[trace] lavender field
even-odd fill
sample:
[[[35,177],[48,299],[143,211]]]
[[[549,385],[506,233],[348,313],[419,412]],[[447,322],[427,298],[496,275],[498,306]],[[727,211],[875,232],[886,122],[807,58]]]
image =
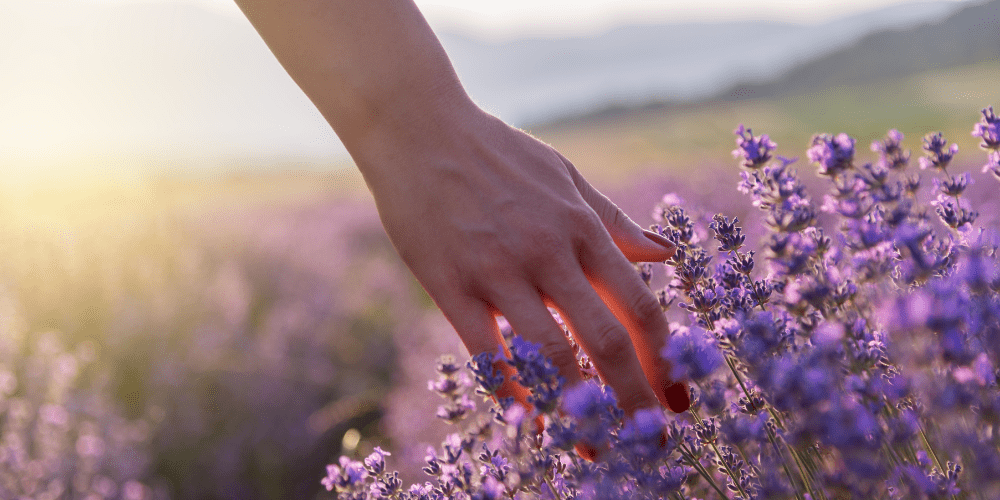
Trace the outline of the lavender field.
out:
[[[297,204],[233,203],[129,208],[113,214],[99,208],[117,196],[113,193],[62,207],[7,208],[2,229],[0,372],[0,498],[309,498],[318,491],[325,463],[341,448],[342,437],[350,428],[380,439],[385,433],[377,426],[387,409],[383,402],[397,378],[398,339],[420,335],[433,325],[425,297],[397,259],[369,202],[342,197],[316,197]]]
[[[396,498],[851,498],[998,498],[1000,478],[996,232],[1000,210],[996,118],[971,109],[967,96],[995,98],[997,91],[979,88],[995,64],[970,69],[977,93],[948,89],[931,74],[912,81],[897,101],[844,89],[817,98],[698,108],[668,115],[540,129],[636,221],[677,242],[682,251],[665,265],[640,267],[676,329],[667,355],[691,388],[692,409],[682,414],[651,412],[625,418],[597,380],[568,394],[530,345],[511,339],[511,356],[524,384],[551,396],[541,438],[531,433],[531,415],[507,403],[499,410],[474,391],[478,382],[489,396],[492,363],[470,361],[453,331],[397,257],[364,190],[320,175],[105,184],[80,197],[67,191],[4,193],[0,218],[0,498],[159,499]],[[856,114],[861,98],[902,107],[901,138],[883,116]],[[579,439],[608,449],[595,463],[581,460],[571,449]],[[922,84],[939,92],[937,105],[911,96]],[[443,403],[455,426],[436,417]],[[742,121],[754,131],[731,132]]]
[[[967,172],[957,160],[960,147],[937,132],[927,133],[913,151],[896,128],[870,144],[871,161],[864,161],[855,139],[846,134],[814,134],[804,155],[825,185],[825,194],[812,194],[796,167],[797,159],[781,156],[775,142],[740,125],[735,131],[738,189],[755,209],[735,217],[714,213],[713,200],[665,194],[654,209],[654,229],[678,245],[677,253],[663,265],[642,264],[636,270],[657,294],[664,312],[673,322],[671,340],[661,354],[672,363],[674,378],[688,383],[691,406],[678,415],[656,407],[625,415],[583,351],[577,351],[580,370],[590,380],[570,388],[537,347],[502,325],[508,344],[503,354],[483,353],[464,363],[452,356],[440,357],[427,388],[443,397],[436,416],[457,428],[424,453],[424,479],[411,483],[393,467],[413,459],[407,445],[375,449],[366,457],[348,453],[329,466],[322,484],[340,498],[475,499],[530,498],[661,498],[804,499],[831,498],[996,498],[1000,493],[1000,392],[1000,273],[997,199],[989,194],[1000,180],[1000,120],[988,106],[970,132],[980,149]],[[527,408],[499,391],[507,376],[531,391]]]

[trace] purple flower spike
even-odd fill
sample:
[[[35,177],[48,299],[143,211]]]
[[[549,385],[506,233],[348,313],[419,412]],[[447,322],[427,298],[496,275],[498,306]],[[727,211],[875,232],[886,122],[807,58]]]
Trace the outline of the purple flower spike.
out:
[[[989,172],[993,174],[999,181],[1000,179],[1000,151],[994,151],[988,154],[988,161],[986,165],[982,168],[983,173]]]
[[[671,379],[676,380],[684,380],[699,381],[709,376],[722,365],[723,357],[715,339],[699,327],[683,328],[672,335],[667,345],[661,353],[671,364]]]
[[[364,460],[365,468],[371,473],[376,475],[382,473],[385,469],[385,456],[390,456],[391,453],[384,451],[379,447],[375,447],[374,451]]]
[[[658,409],[641,409],[636,412],[634,416],[626,421],[622,429],[619,433],[619,438],[628,442],[647,442],[651,440],[658,440],[665,431],[666,425],[666,421],[662,411]]]
[[[737,135],[736,142],[738,148],[732,151],[734,158],[741,159],[740,165],[744,168],[751,169],[758,169],[764,166],[772,157],[771,153],[776,149],[777,144],[771,140],[767,134],[762,135],[759,137],[754,137],[752,130],[745,128],[741,123],[733,133]]]
[[[947,196],[956,197],[962,194],[968,186],[974,182],[968,172],[965,172],[955,176],[949,176],[943,180],[936,178],[932,179],[935,188],[939,193]]]
[[[565,392],[562,402],[563,410],[568,414],[578,419],[597,418],[609,406],[615,405],[615,402],[611,395],[601,389],[597,384],[584,382],[571,388]]]
[[[367,476],[365,467],[362,463],[351,460],[348,457],[342,456],[339,459],[339,465],[327,465],[327,475],[320,481],[328,491],[332,491],[336,488],[349,488],[362,482]]]
[[[855,140],[844,133],[834,136],[827,134],[818,134],[812,137],[811,146],[807,152],[808,159],[818,165],[820,174],[833,177],[851,168],[855,150]]]
[[[1000,119],[995,115],[992,105],[982,110],[983,118],[979,123],[975,124],[972,136],[981,138],[980,147],[987,150],[997,151],[1000,150]]]
[[[925,152],[925,156],[919,159],[920,168],[925,170],[931,168],[943,171],[945,170],[958,151],[958,144],[953,144],[946,148],[947,141],[940,132],[931,134],[927,134],[924,138],[922,146]]]
[[[902,133],[895,129],[891,129],[883,140],[874,142],[870,145],[872,151],[879,153],[879,160],[877,164],[880,168],[888,170],[900,170],[905,169],[908,165],[910,157],[910,150],[904,151],[901,147],[901,143],[904,137]]]

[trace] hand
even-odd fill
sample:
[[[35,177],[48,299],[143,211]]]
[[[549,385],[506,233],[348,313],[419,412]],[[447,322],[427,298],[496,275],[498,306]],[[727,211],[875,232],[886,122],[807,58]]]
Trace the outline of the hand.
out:
[[[236,0],[287,71],[331,124],[364,176],[374,196],[384,225],[399,253],[458,332],[471,354],[499,350],[503,344],[494,317],[502,313],[521,337],[541,345],[542,353],[552,359],[570,386],[581,379],[573,352],[545,306],[556,307],[626,412],[662,403],[678,413],[688,408],[686,387],[670,380],[668,363],[659,356],[669,331],[657,300],[637,275],[628,260],[663,261],[674,252],[669,244],[642,230],[584,180],[571,163],[548,146],[480,110],[466,94],[443,48],[412,0],[293,0]],[[506,390],[526,404],[523,392],[508,383]]]
[[[441,105],[443,112],[417,123],[407,122],[371,135],[379,138],[365,155],[356,155],[373,192],[383,224],[400,255],[450,321],[471,354],[501,349],[502,341],[494,317],[502,313],[518,335],[541,346],[541,352],[553,361],[570,387],[582,379],[571,347],[546,307],[558,310],[604,381],[614,389],[621,407],[628,413],[660,403],[679,413],[689,407],[687,389],[669,378],[669,364],[659,355],[668,337],[668,326],[658,302],[628,261],[664,261],[672,255],[675,248],[663,238],[643,230],[585,180],[571,163],[549,146],[474,107]],[[523,390],[507,387],[524,404]]]

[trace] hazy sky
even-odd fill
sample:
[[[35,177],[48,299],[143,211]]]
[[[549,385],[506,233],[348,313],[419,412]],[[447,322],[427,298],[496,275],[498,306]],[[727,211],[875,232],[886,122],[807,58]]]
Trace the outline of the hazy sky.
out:
[[[795,22],[810,23],[894,4],[906,3],[908,0],[700,0],[696,2],[689,0],[415,0],[435,28],[458,28],[488,37],[504,38],[520,35],[553,36],[590,33],[623,23],[654,23],[676,21],[699,21],[753,19],[770,19]],[[234,15],[240,15],[232,0],[172,0],[198,3]],[[89,0],[103,2],[151,1],[147,0]]]

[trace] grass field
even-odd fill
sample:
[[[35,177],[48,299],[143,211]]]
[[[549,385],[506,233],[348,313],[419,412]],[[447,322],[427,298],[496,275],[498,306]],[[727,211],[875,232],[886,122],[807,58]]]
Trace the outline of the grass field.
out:
[[[631,174],[696,175],[713,170],[705,167],[732,166],[733,130],[740,122],[760,133],[768,133],[779,145],[779,150],[788,157],[802,156],[813,133],[848,133],[857,139],[859,152],[868,152],[868,144],[884,135],[889,128],[897,128],[905,134],[907,147],[919,152],[920,139],[926,132],[941,131],[967,153],[976,150],[976,141],[969,135],[981,109],[988,105],[1000,105],[1000,87],[996,83],[1000,61],[973,66],[947,69],[873,84],[829,89],[807,94],[770,99],[715,102],[614,114],[534,127],[530,131],[562,152],[589,178],[600,185],[618,185],[629,182]],[[870,159],[874,155],[859,155]]]

